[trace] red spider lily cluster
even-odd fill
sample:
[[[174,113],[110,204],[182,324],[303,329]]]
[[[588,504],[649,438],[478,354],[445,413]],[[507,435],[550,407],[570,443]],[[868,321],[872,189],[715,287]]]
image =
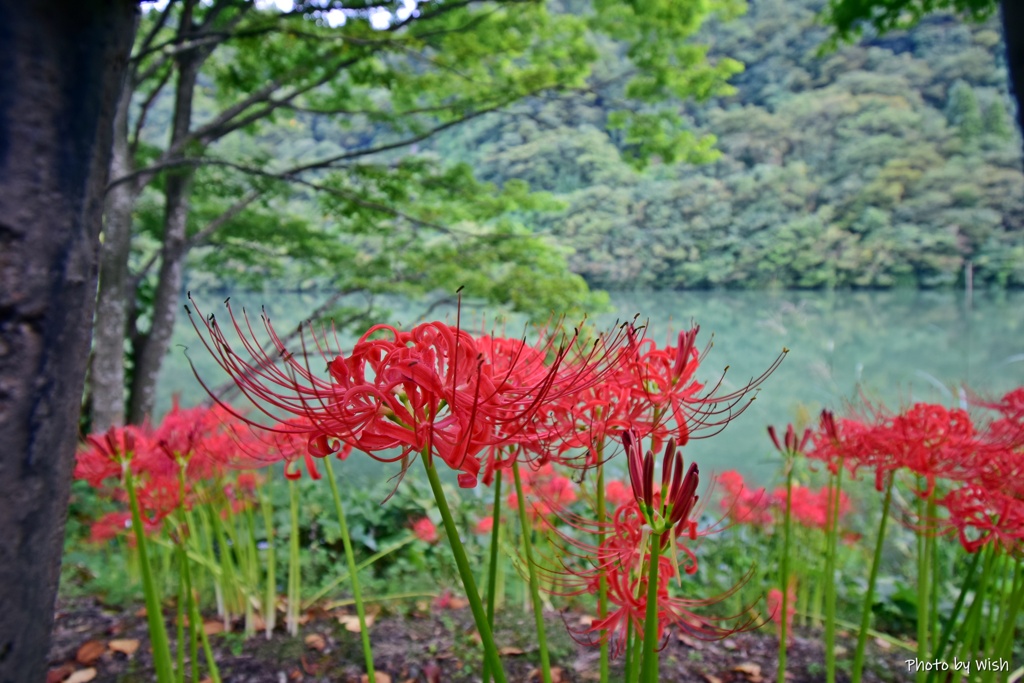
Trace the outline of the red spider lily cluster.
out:
[[[585,344],[577,330],[546,329],[535,343],[491,335],[472,335],[459,327],[432,321],[404,331],[384,324],[371,327],[346,354],[326,331],[313,332],[299,355],[287,349],[265,316],[261,320],[271,351],[264,351],[247,317],[231,316],[232,342],[213,316],[192,320],[203,342],[250,402],[272,422],[253,426],[306,444],[306,452],[314,459],[353,448],[383,462],[401,462],[404,471],[412,457],[437,458],[457,472],[460,486],[490,485],[498,472],[519,463],[528,465],[522,502],[513,494],[508,505],[524,504],[537,525],[547,525],[562,543],[561,556],[548,563],[551,590],[565,594],[592,593],[604,581],[612,608],[592,624],[593,641],[614,641],[621,650],[626,623],[641,628],[647,604],[652,542],[670,548],[657,559],[658,637],[671,624],[702,637],[716,638],[751,625],[698,616],[695,611],[733,594],[697,599],[680,597],[670,584],[697,570],[696,554],[687,546],[699,536],[695,519],[699,475],[695,464],[685,470],[680,450],[692,438],[716,434],[745,409],[754,391],[784,358],[782,353],[766,372],[734,391],[722,391],[722,382],[708,386],[694,379],[704,355],[696,346],[698,327],[679,333],[674,345],[659,346],[628,323]],[[608,521],[595,521],[571,515],[566,509],[579,498],[579,485],[556,470],[553,464],[584,471],[625,452],[631,483],[613,482],[607,487]],[[641,451],[643,439],[664,454],[660,487],[656,487],[654,453]],[[314,373],[309,356],[319,354],[327,369],[324,376]],[[567,534],[559,522],[567,522],[576,529]],[[586,544],[583,531],[600,540]],[[433,536],[422,522],[422,537]]]
[[[550,463],[546,463],[534,470],[529,468],[523,479],[523,490],[527,515],[536,522],[566,509],[577,500],[577,487],[570,478],[558,473]],[[512,510],[517,510],[519,503],[517,494],[513,492],[507,496],[507,505]]]
[[[719,504],[732,523],[749,525],[769,531],[782,520],[785,511],[787,494],[784,487],[776,488],[770,495],[763,489],[749,489],[740,474],[735,471],[727,471],[719,475],[718,482],[723,491]],[[829,530],[829,511],[834,500],[828,487],[815,490],[803,485],[793,485],[789,504],[793,521],[807,528]],[[847,493],[839,492],[838,519],[841,525],[842,519],[851,511],[851,503]]]
[[[552,407],[568,396],[576,395],[606,380],[632,352],[627,326],[584,347],[577,332],[550,334],[533,346],[523,340],[471,335],[458,327],[439,322],[424,323],[406,331],[382,324],[370,328],[347,354],[329,351],[325,333],[313,334],[313,342],[328,367],[326,379],[315,375],[304,352],[300,359],[287,350],[266,318],[262,319],[274,353],[265,352],[257,342],[247,317],[242,325],[232,314],[231,320],[245,355],[236,352],[213,317],[205,318],[200,337],[252,405],[277,422],[270,426],[252,423],[267,430],[306,438],[309,454],[322,458],[347,446],[382,461],[407,463],[411,454],[439,458],[457,473],[463,487],[475,487],[482,472],[486,481],[501,464],[501,452],[535,451],[553,438]]]
[[[974,553],[990,542],[1009,550],[1017,548],[1024,537],[1024,437],[1024,389],[1018,387],[997,401],[975,400],[976,416],[963,409],[950,409],[939,405],[918,403],[898,415],[874,408],[869,418],[837,420],[829,414],[824,414],[809,456],[824,461],[835,471],[841,464],[855,474],[863,470],[872,473],[879,492],[889,476],[909,475],[912,490],[922,498],[934,497],[939,508],[946,511],[945,519],[921,520],[922,528],[954,531],[966,551]]]
[[[213,496],[223,496],[236,512],[253,502],[258,475],[248,470],[262,463],[252,457],[255,452],[249,430],[229,413],[218,407],[182,409],[176,404],[156,428],[150,425],[114,427],[104,434],[87,436],[86,445],[78,454],[74,475],[123,504],[127,495],[120,481],[128,468],[135,482],[142,519],[148,532],[157,529],[165,518],[177,510],[187,510]],[[97,521],[93,527],[91,537],[98,542],[108,540],[130,528],[130,513],[118,510]]]
[[[484,335],[474,337],[463,329],[440,322],[423,323],[405,331],[384,324],[369,328],[347,354],[329,348],[326,332],[312,332],[312,343],[326,364],[327,378],[313,373],[305,348],[298,356],[286,348],[265,316],[261,319],[272,351],[263,351],[247,316],[230,318],[239,347],[237,351],[213,316],[193,323],[206,346],[257,410],[275,420],[270,426],[252,422],[257,428],[306,438],[310,455],[321,458],[344,447],[361,451],[380,461],[407,463],[410,455],[436,456],[457,472],[460,485],[468,487],[490,482],[496,469],[507,467],[518,457],[540,465],[552,460],[579,467],[597,463],[606,438],[631,428],[658,447],[673,433],[682,446],[698,431],[718,432],[744,409],[749,395],[782,361],[782,354],[766,372],[734,392],[720,393],[721,381],[709,390],[692,378],[702,357],[695,345],[698,327],[679,334],[677,346],[659,347],[627,323],[585,345],[578,331],[554,330],[541,334],[538,342]]]
[[[627,629],[631,626],[634,633],[641,633],[649,599],[648,585],[652,543],[668,545],[672,552],[658,553],[657,612],[657,637],[660,641],[670,625],[701,639],[718,639],[752,626],[753,619],[738,623],[736,617],[718,617],[701,614],[700,609],[720,602],[733,594],[739,585],[723,594],[706,598],[683,598],[674,584],[682,584],[683,576],[695,574],[698,569],[697,555],[688,545],[706,532],[699,532],[694,511],[698,497],[696,493],[696,467],[691,467],[687,476],[676,476],[683,469],[673,446],[666,448],[669,474],[660,491],[647,496],[645,487],[653,480],[653,469],[647,468],[650,476],[640,472],[641,480],[630,479],[641,496],[632,496],[612,506],[609,521],[605,523],[564,515],[559,518],[573,530],[569,533],[551,526],[560,541],[560,570],[551,570],[552,592],[568,596],[598,593],[600,583],[605,582],[610,605],[608,613],[574,635],[582,644],[611,643],[613,656],[620,656],[626,644]],[[663,534],[659,536],[652,529],[651,521],[661,521]],[[582,539],[592,536],[600,539],[592,544]],[[644,461],[653,461],[649,451]]]

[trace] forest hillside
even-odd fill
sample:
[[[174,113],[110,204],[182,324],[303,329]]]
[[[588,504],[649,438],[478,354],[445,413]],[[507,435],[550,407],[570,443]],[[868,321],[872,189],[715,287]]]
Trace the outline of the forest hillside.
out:
[[[562,210],[528,215],[527,222],[571,251],[570,266],[594,287],[675,289],[720,287],[871,288],[960,286],[970,268],[975,286],[1024,286],[1024,191],[1019,136],[1013,121],[998,17],[973,25],[948,15],[932,15],[913,30],[872,37],[827,53],[820,49],[831,33],[816,20],[823,0],[751,0],[745,17],[708,25],[696,39],[709,45],[711,59],[734,58],[743,62],[746,70],[732,79],[736,93],[679,109],[697,136],[714,136],[718,159],[706,164],[654,165],[638,171],[631,162],[629,139],[604,134],[610,126],[606,110],[623,95],[614,78],[573,97],[534,101],[527,111],[483,117],[444,137],[434,146],[448,158],[469,162],[480,179],[499,183],[518,178],[560,200]],[[610,43],[603,62],[611,75],[622,61]]]

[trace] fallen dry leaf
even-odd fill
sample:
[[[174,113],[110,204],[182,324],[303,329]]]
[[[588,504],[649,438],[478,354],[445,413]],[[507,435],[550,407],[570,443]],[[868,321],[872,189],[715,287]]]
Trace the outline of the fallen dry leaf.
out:
[[[592,624],[596,617],[589,615],[582,615],[578,621],[579,625],[588,627],[592,625]]]
[[[86,683],[96,678],[97,674],[97,670],[91,667],[90,668],[80,669],[71,674],[65,681],[64,683]]]
[[[742,674],[747,677],[747,679],[753,683],[758,683],[762,681],[760,665],[752,662],[747,662],[736,665],[732,669],[732,671]]]
[[[721,678],[720,678],[711,674],[704,673],[703,675],[707,683],[723,683]]]
[[[461,597],[452,597],[448,603],[448,608],[453,610],[462,609],[469,606],[469,602],[468,599]]]
[[[563,669],[560,667],[552,667],[550,671],[552,680],[552,683],[568,683],[568,679],[564,677],[563,673]]]
[[[427,683],[440,683],[441,679],[441,669],[436,661],[429,661],[423,668],[423,673],[426,679]]]
[[[223,622],[216,620],[211,620],[203,622],[203,630],[207,635],[211,635],[221,633],[226,630]]]
[[[69,663],[66,663],[58,667],[50,669],[47,674],[46,683],[62,683],[75,670],[75,666]]]
[[[107,648],[106,644],[99,640],[89,640],[82,644],[78,649],[76,653],[76,661],[85,666],[89,666],[93,664],[106,652]]]
[[[113,639],[108,644],[108,648],[112,651],[126,655],[130,657],[138,650],[140,643],[137,639]]]
[[[361,629],[357,615],[348,615],[346,614],[337,616],[338,621],[342,624],[347,631],[354,633],[359,633]],[[366,614],[365,619],[366,625],[368,629],[373,625],[374,619],[372,614]]]
[[[305,643],[308,648],[322,652],[326,647],[326,640],[323,635],[317,633],[313,633],[306,636],[304,640]]]
[[[697,650],[702,650],[704,646],[701,642],[686,635],[680,632],[677,636],[678,641],[690,648]]]
[[[511,646],[502,646],[498,651],[500,656],[519,655],[524,654],[524,651],[520,648],[515,647]]]
[[[875,638],[874,642],[876,646],[883,650],[890,650],[892,646],[890,642],[882,638]]]
[[[375,683],[392,683],[392,678],[388,674],[376,671],[375,670],[374,675]],[[363,674],[361,678],[361,683],[370,683],[368,674]]]

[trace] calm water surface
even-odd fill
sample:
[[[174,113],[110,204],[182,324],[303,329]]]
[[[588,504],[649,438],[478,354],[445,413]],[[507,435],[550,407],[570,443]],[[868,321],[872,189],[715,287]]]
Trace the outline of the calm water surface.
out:
[[[777,468],[764,428],[815,415],[823,406],[841,411],[845,403],[863,394],[894,408],[923,400],[958,406],[960,387],[967,386],[980,395],[994,397],[1024,383],[1024,292],[976,292],[969,306],[962,293],[899,291],[893,292],[619,292],[611,294],[615,312],[593,316],[599,330],[636,314],[649,322],[648,335],[660,343],[675,339],[675,333],[694,322],[702,326],[698,346],[713,337],[714,345],[697,376],[706,383],[713,383],[729,365],[722,390],[739,387],[768,367],[784,347],[790,350],[781,367],[764,383],[753,404],[719,436],[693,441],[686,451],[705,471],[735,469],[768,484]],[[190,371],[185,349],[205,381],[215,386],[225,380],[183,315],[176,328],[172,352],[162,372],[158,410],[167,410],[173,393],[181,394],[182,405],[193,405],[206,397]],[[289,330],[320,302],[313,294],[232,293],[232,307],[258,312],[264,305],[279,332]],[[197,296],[206,313],[215,312],[226,323],[219,295]],[[417,309],[395,305],[399,321],[412,322]],[[371,467],[361,470],[360,477],[374,474]],[[509,334],[517,334],[518,325],[509,324]],[[256,313],[252,326],[262,332]],[[433,317],[445,317],[449,312],[435,311]]]

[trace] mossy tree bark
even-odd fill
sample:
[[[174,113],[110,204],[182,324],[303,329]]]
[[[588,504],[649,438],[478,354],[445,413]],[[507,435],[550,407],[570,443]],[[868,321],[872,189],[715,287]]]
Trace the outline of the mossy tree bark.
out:
[[[96,291],[100,220],[111,150],[112,124],[138,16],[138,3],[127,0],[56,0],[48,3],[0,0],[0,445],[0,682],[20,683],[43,680],[59,574],[64,527]]]

